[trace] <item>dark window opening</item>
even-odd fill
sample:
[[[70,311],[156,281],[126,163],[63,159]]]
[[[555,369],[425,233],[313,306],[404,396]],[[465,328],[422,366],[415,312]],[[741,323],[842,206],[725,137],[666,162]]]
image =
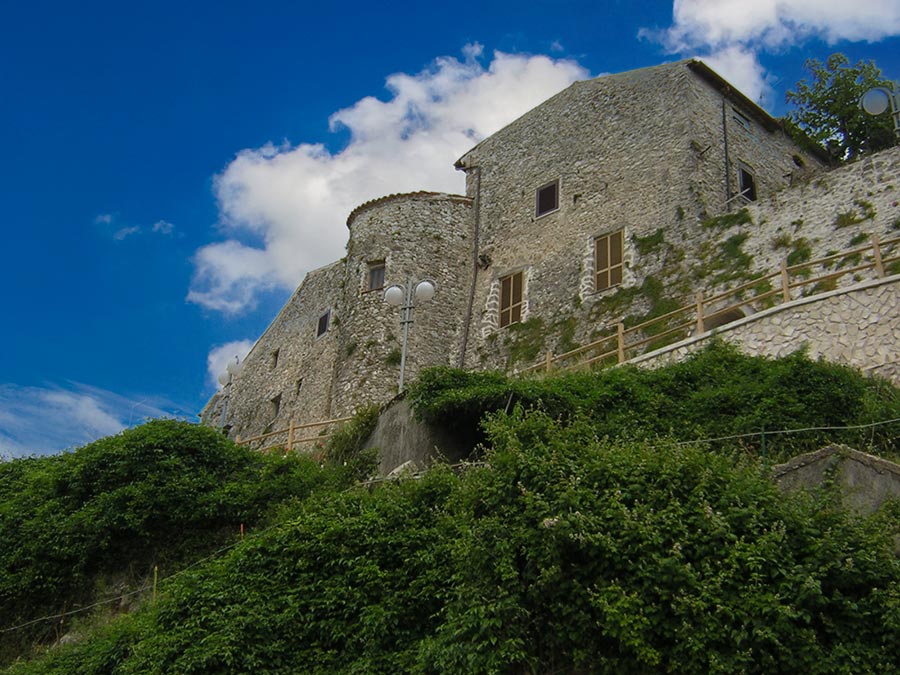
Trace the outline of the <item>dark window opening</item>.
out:
[[[317,332],[317,337],[321,336],[327,331],[329,327],[330,317],[330,310],[319,317],[318,321]]]
[[[618,285],[622,283],[623,276],[624,240],[622,230],[596,238],[595,243],[595,291],[605,290]]]
[[[553,182],[538,189],[536,195],[536,216],[540,216],[558,209],[559,203],[558,197],[559,197],[558,191],[559,181]]]
[[[384,287],[385,275],[385,262],[369,263],[367,290],[370,291],[382,289]]]
[[[753,201],[757,200],[757,195],[754,176],[750,171],[740,166],[739,171],[739,186],[740,194],[748,200]]]
[[[500,279],[500,303],[499,326],[502,328],[513,323],[517,323],[521,321],[523,301],[523,272],[517,272]]]
[[[273,418],[277,417],[280,411],[281,401],[281,393],[270,399],[270,417]]]
[[[277,349],[272,352],[271,357],[270,364],[270,368],[274,370],[277,366],[279,358],[279,354],[280,350]]]
[[[296,385],[296,394],[299,394],[302,388],[303,382],[303,378],[301,378],[297,380]]]

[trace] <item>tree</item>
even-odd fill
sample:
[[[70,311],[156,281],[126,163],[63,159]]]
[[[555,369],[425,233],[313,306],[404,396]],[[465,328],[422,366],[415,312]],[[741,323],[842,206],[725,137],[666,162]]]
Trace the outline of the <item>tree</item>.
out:
[[[797,107],[787,115],[788,130],[801,130],[810,139],[822,147],[837,161],[846,161],[896,145],[897,141],[890,115],[870,116],[861,110],[858,102],[863,93],[873,87],[892,87],[891,83],[883,78],[880,70],[873,61],[860,61],[852,67],[847,57],[840,53],[834,53],[823,63],[817,59],[807,59],[805,67],[812,77],[810,81],[803,79],[798,82],[794,91],[787,91],[786,100]]]

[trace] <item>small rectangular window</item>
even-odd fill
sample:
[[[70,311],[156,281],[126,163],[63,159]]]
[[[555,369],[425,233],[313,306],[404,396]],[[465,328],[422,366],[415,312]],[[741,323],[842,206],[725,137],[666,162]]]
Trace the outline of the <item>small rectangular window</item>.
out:
[[[559,206],[559,195],[558,193],[559,181],[557,180],[538,189],[536,193],[536,216],[541,216],[551,212],[557,210]]]
[[[732,108],[732,115],[733,119],[736,123],[747,131],[751,130],[750,120],[744,115],[736,109]]]
[[[523,282],[524,276],[522,271],[500,278],[500,303],[499,326],[502,328],[513,323],[521,322],[523,300]]]
[[[296,387],[295,394],[299,394],[301,391],[303,384],[303,378],[301,378],[296,381]]]
[[[279,354],[280,350],[276,349],[271,353],[270,364],[270,369],[274,370],[277,366],[279,358]]]
[[[595,241],[595,291],[600,291],[613,287],[622,283],[623,275],[623,261],[624,255],[623,245],[624,241],[623,230],[598,237]]]
[[[385,275],[385,262],[375,262],[369,263],[368,272],[367,290],[370,291],[382,289],[384,287]]]
[[[277,417],[280,411],[281,401],[281,394],[279,394],[274,397],[270,400],[269,405],[270,418],[275,419],[273,418]]]
[[[319,317],[318,321],[317,330],[317,337],[321,336],[326,333],[329,327],[330,317],[330,309],[323,314]]]
[[[756,201],[757,195],[754,176],[748,168],[741,166],[738,171],[739,173],[739,190],[741,195],[750,201]]]

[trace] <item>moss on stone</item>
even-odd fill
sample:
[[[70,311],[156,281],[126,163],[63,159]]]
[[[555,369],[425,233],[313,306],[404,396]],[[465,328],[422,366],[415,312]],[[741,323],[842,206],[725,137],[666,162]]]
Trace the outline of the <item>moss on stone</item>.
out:
[[[863,232],[859,232],[851,238],[848,245],[852,248],[861,244],[869,239],[869,235]]]
[[[522,363],[534,362],[544,349],[547,331],[543,320],[538,317],[533,317],[524,322],[511,324],[505,328],[504,343],[508,351],[508,360],[510,366]]]
[[[787,264],[790,266],[800,264],[809,261],[812,256],[812,248],[810,242],[806,239],[802,237],[792,241],[791,250],[787,257]]]
[[[736,225],[751,224],[753,221],[748,209],[744,208],[737,212],[733,213],[724,214],[706,219],[701,223],[704,228],[726,229]]]
[[[631,236],[638,253],[643,256],[650,253],[664,242],[664,233],[662,227],[654,233],[645,237],[640,237],[636,235]]]

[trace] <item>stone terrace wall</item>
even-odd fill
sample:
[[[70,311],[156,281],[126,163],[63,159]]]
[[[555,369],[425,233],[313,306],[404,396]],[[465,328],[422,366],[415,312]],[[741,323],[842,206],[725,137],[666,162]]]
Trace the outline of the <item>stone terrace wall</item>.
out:
[[[806,246],[812,259],[824,257],[831,252],[853,248],[871,240],[873,232],[885,239],[900,236],[900,146],[865,158],[780,191],[747,207],[753,223],[723,231],[721,236],[726,237],[739,232],[747,232],[750,236],[743,248],[754,260],[758,269],[775,269],[781,260]]]
[[[634,359],[630,362],[653,367],[680,360],[703,346],[710,337],[714,336],[740,347],[745,353],[775,357],[785,356],[803,347],[807,348],[809,356],[843,364],[883,377],[900,386],[900,274],[882,279],[865,282],[851,288],[843,288],[814,297],[792,301],[649,354]]]

